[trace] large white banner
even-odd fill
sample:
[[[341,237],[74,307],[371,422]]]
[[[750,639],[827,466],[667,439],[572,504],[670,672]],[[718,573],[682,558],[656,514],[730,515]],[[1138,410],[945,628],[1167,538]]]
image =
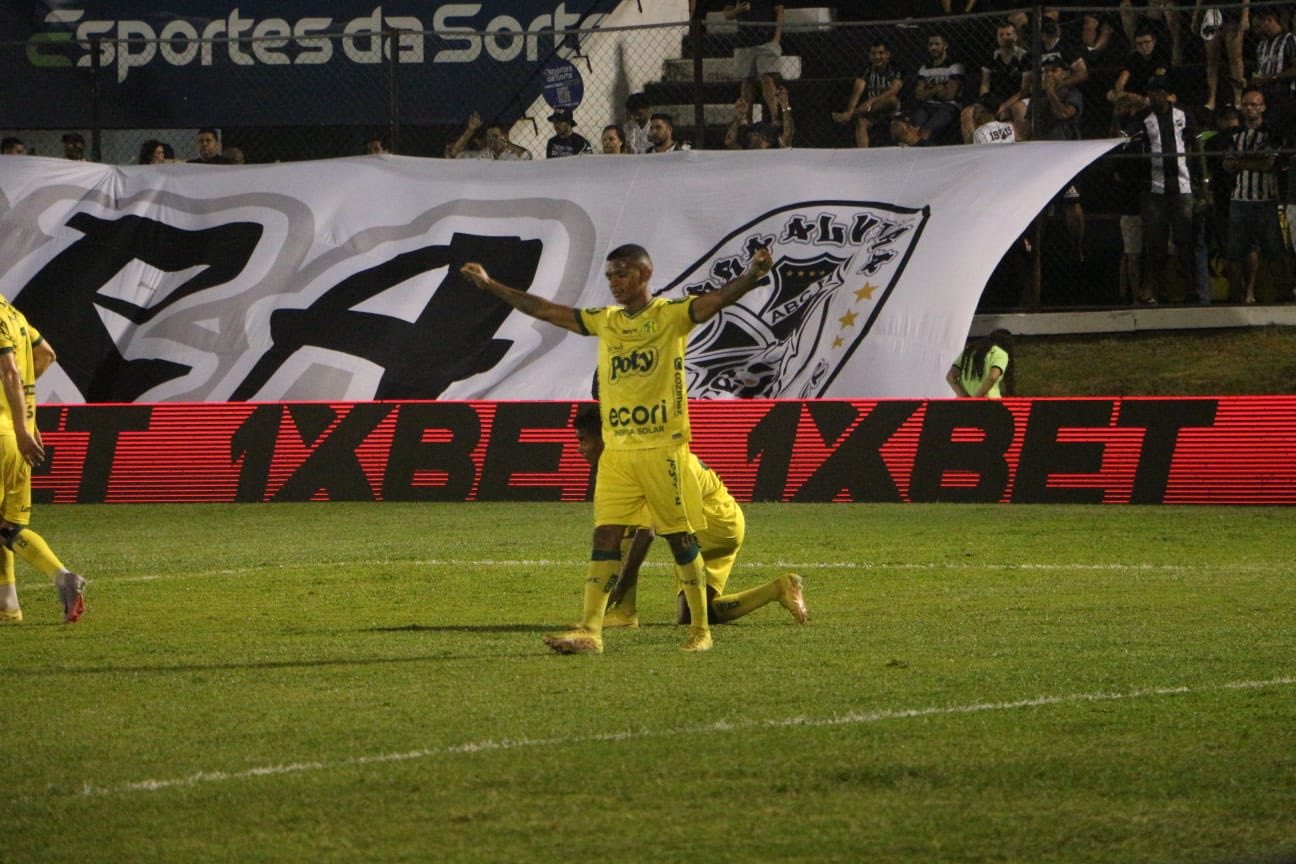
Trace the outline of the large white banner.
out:
[[[373,157],[246,167],[186,165],[115,167],[32,157],[0,157],[0,288],[52,342],[62,362],[42,379],[42,399],[63,402],[428,399],[567,399],[588,396],[596,355],[594,342],[529,318],[479,291],[457,274],[464,261],[478,260],[500,281],[574,307],[611,303],[603,276],[605,254],[622,243],[641,243],[654,258],[653,292],[673,296],[715,288],[742,270],[752,249],[768,244],[777,263],[769,281],[694,333],[690,348],[690,390],[695,397],[930,397],[947,395],[944,373],[963,344],[981,290],[1003,252],[1058,190],[1114,142],[1095,141],[913,149],[696,152],[654,157],[590,157],[520,163]]]

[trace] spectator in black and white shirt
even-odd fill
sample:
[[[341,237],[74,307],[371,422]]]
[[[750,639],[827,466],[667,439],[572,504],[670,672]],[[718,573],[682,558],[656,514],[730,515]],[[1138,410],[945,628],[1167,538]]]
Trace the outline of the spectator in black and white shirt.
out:
[[[1147,155],[1140,207],[1143,232],[1144,272],[1139,301],[1150,305],[1166,298],[1163,289],[1167,257],[1167,241],[1172,237],[1183,274],[1193,274],[1194,237],[1192,229],[1194,173],[1201,175],[1203,167],[1197,126],[1192,115],[1173,103],[1173,85],[1166,76],[1155,76],[1146,83],[1150,105],[1126,126],[1125,132]],[[1195,285],[1197,297],[1209,297],[1209,285]]]
[[[1282,128],[1292,119],[1293,101],[1296,97],[1296,37],[1285,28],[1277,10],[1267,8],[1258,10],[1253,13],[1257,21],[1256,29],[1261,38],[1256,47],[1256,70],[1250,81],[1250,85],[1261,90],[1266,103],[1266,123]]]
[[[916,104],[910,116],[919,129],[919,136],[926,141],[936,141],[953,125],[961,110],[961,98],[965,76],[964,66],[950,57],[948,40],[942,33],[932,33],[927,40],[928,60],[918,70],[913,93]]]
[[[885,127],[889,122],[890,115],[899,107],[900,94],[905,82],[903,73],[893,61],[889,45],[881,38],[873,39],[869,49],[869,68],[861,77],[854,79],[852,91],[844,111],[832,113],[833,120],[841,124],[854,123],[856,146],[866,148],[870,146],[870,134],[874,127]]]
[[[1281,296],[1287,297],[1292,290],[1285,271],[1285,254],[1278,217],[1278,189],[1275,150],[1281,147],[1280,137],[1264,120],[1266,107],[1263,93],[1254,87],[1243,91],[1240,111],[1242,123],[1233,131],[1224,159],[1224,166],[1234,177],[1230,206],[1226,257],[1228,261],[1231,299],[1250,304],[1256,302],[1255,287],[1258,265],[1249,255],[1252,245],[1259,249],[1260,256],[1270,268],[1270,275]]]

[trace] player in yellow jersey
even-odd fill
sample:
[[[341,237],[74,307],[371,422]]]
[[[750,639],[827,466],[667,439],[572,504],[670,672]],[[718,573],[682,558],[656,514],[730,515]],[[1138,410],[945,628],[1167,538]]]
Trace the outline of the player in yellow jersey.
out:
[[[706,525],[701,493],[694,474],[687,470],[690,437],[684,360],[687,335],[694,326],[709,319],[764,281],[773,263],[769,249],[756,250],[745,272],[716,291],[674,300],[652,297],[649,284],[654,268],[645,248],[627,243],[607,255],[605,274],[616,305],[579,310],[511,288],[491,278],[479,262],[465,263],[460,272],[468,279],[523,313],[571,331],[599,338],[599,395],[605,447],[595,484],[593,548],[585,582],[581,627],[545,637],[546,645],[560,653],[603,653],[603,620],[609,593],[620,571],[620,541],[627,527],[634,526],[646,506],[657,532],[668,540],[691,616],[690,634],[682,649],[691,653],[711,649],[712,640],[706,612],[705,572],[694,533]]]
[[[804,600],[801,576],[792,572],[752,589],[734,594],[722,594],[745,537],[745,517],[741,508],[715,472],[690,452],[687,469],[695,474],[702,493],[707,526],[695,532],[705,569],[708,618],[711,624],[731,622],[777,600],[801,625],[808,621],[808,613]],[[654,535],[651,528],[639,527],[628,533],[622,544],[622,567],[615,587],[609,596],[609,605],[604,618],[604,627],[637,627],[636,590],[638,571]],[[596,470],[604,448],[599,409],[586,403],[578,408],[572,423],[582,456]],[[679,590],[677,624],[690,624],[692,619],[683,594]],[[651,518],[645,512],[637,523],[641,526],[647,526]]]
[[[14,553],[53,580],[64,607],[64,620],[69,623],[77,621],[84,612],[83,592],[85,579],[65,568],[41,536],[27,527],[31,510],[31,467],[42,463],[46,455],[36,424],[35,380],[56,358],[54,350],[14,307],[0,296],[0,379],[4,392],[0,406],[0,540],[3,544],[0,581],[0,622],[20,622],[23,618],[17,597],[14,567]]]

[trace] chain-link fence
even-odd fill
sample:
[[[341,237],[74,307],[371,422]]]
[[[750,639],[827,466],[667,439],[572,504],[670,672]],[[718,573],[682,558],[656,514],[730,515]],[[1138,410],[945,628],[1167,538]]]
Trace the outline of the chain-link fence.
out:
[[[573,108],[577,129],[599,153],[604,126],[619,125],[622,139],[636,137],[626,103],[633,93],[654,111],[674,117],[673,140],[701,150],[781,142],[812,149],[895,145],[962,146],[980,125],[1017,138],[1109,137],[1131,129],[1148,102],[1148,81],[1158,78],[1207,136],[1215,129],[1212,108],[1240,102],[1242,86],[1273,72],[1274,29],[1289,34],[1293,4],[1262,2],[1211,7],[1153,0],[1145,4],[1052,10],[1036,7],[990,13],[885,21],[843,20],[835,8],[788,4],[776,52],[761,48],[772,32],[702,7],[691,23],[582,29],[544,15],[527,24],[505,16],[486,23],[452,17],[457,5],[441,6],[431,22],[375,12],[338,26],[329,19],[248,19],[234,13],[203,28],[181,19],[155,26],[140,22],[76,22],[0,46],[0,66],[11,86],[0,108],[0,127],[46,156],[63,154],[65,132],[81,134],[89,158],[115,163],[136,163],[144,140],[166,142],[179,160],[198,158],[197,131],[211,126],[249,162],[300,160],[364,153],[371,141],[397,153],[432,157],[500,145],[485,133],[494,124],[508,134],[513,152],[544,159],[554,108]],[[1082,173],[1015,245],[985,291],[982,309],[1116,305],[1135,301],[1155,260],[1138,261],[1138,239],[1131,236],[1141,170],[1150,159],[1122,149]],[[1200,208],[1193,256],[1170,255],[1158,292],[1162,301],[1195,300],[1194,282],[1220,300],[1228,297],[1219,222],[1227,219],[1227,175],[1215,188],[1223,198]],[[1271,120],[1291,116],[1292,81],[1264,82]],[[1273,301],[1290,290],[1288,277],[1263,275],[1259,299]],[[754,52],[769,72],[744,83],[735,63]],[[1059,93],[1076,115],[1061,120],[1051,106]],[[1296,41],[1281,59],[1282,70],[1293,68]]]

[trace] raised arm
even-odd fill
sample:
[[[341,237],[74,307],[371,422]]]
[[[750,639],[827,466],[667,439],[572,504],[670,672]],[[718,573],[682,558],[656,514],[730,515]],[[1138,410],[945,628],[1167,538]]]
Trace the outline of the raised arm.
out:
[[[701,323],[713,317],[724,307],[734,303],[760,283],[769,272],[772,266],[772,256],[768,248],[762,248],[757,250],[747,268],[741,275],[727,283],[718,290],[698,295],[694,300],[692,307],[692,317],[697,323]]]
[[[492,294],[514,308],[530,316],[577,333],[582,333],[576,309],[512,288],[491,278],[481,264],[474,262],[466,263],[459,271],[479,288]]]

